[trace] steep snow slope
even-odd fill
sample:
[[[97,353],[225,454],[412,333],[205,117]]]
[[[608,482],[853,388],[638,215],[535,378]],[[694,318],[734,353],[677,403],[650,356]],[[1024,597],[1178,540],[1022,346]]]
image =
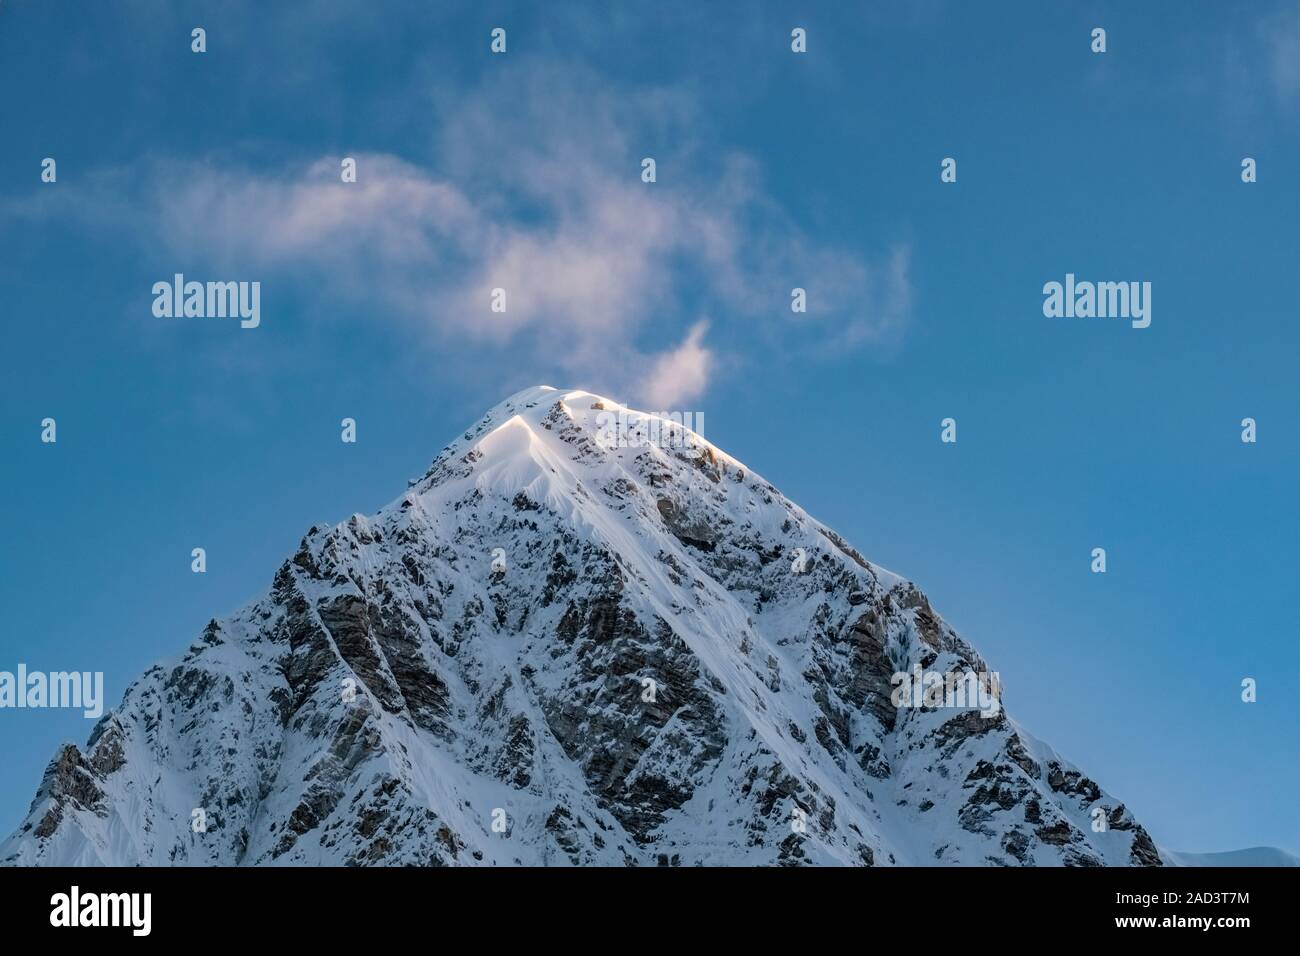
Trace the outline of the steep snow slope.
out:
[[[1160,865],[1158,850],[1123,805],[1004,715],[966,707],[895,708],[890,678],[897,671],[987,672],[982,659],[940,619],[914,585],[874,566],[740,462],[666,423],[660,446],[617,447],[600,428],[616,404],[589,393],[537,387],[504,401],[440,454],[426,474],[379,514],[311,530],[261,598],[227,619],[212,621],[180,661],[148,670],[96,727],[86,747],[64,746],[45,774],[26,822],[0,848],[0,862],[15,864],[859,864]]]

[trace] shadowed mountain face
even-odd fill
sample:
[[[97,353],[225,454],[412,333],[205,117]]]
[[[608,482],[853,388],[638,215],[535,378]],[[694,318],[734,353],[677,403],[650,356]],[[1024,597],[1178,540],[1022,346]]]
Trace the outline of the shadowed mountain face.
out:
[[[639,444],[615,424],[622,407],[592,394],[538,387],[504,401],[444,451],[406,494],[374,516],[311,529],[262,597],[228,619],[213,620],[178,662],[146,671],[82,747],[66,746],[50,764],[25,822],[0,848],[7,864],[544,864],[1159,865],[1158,849],[1121,803],[1016,725],[998,706],[894,705],[895,673],[986,674],[989,669],[912,584],[872,564],[748,468],[677,426],[662,425],[655,444]]]

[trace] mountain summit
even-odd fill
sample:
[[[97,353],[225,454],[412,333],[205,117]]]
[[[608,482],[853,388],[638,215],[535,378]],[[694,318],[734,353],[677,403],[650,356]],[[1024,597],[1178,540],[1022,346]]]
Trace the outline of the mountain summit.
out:
[[[508,398],[447,447],[405,494],[375,515],[310,530],[261,597],[228,618],[212,621],[179,661],[147,671],[95,728],[85,748],[67,744],[50,763],[25,822],[0,848],[0,864],[357,864],[546,864],[1159,865],[1158,849],[1121,803],[1014,723],[1002,710],[997,679],[912,584],[870,562],[755,473],[680,425],[637,413],[591,393],[536,387]],[[980,692],[953,703],[944,679]]]

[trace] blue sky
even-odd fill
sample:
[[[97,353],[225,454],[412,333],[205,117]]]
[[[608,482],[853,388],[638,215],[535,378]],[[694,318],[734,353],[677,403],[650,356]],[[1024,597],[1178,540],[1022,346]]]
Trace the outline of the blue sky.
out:
[[[1291,700],[1300,674],[1297,358],[1300,293],[1300,4],[943,2],[708,5],[341,2],[70,5],[0,2],[0,279],[4,342],[0,358],[0,489],[8,506],[0,549],[0,668],[104,670],[110,704],[145,667],[181,652],[207,621],[253,599],[309,526],[379,509],[485,408],[528,384],[586,387],[638,405],[703,411],[707,434],[881,564],[913,579],[1001,674],[1010,713],[1126,802],[1161,845],[1196,852],[1269,844],[1300,851],[1300,755]],[[84,740],[92,724],[71,711],[0,711],[0,831],[17,825],[57,744]],[[174,275],[262,282],[262,324],[154,318],[150,286]],[[1070,272],[1083,279],[1152,282],[1152,324],[1044,317],[1042,286]],[[512,294],[506,317],[487,311],[490,288]],[[790,313],[791,287],[808,288],[808,314]],[[357,445],[337,440],[342,417],[358,420]],[[358,159],[358,183],[338,182],[343,156]],[[208,574],[189,572],[194,546],[208,549]],[[1092,548],[1107,548],[1108,573],[1089,573]],[[58,444],[39,442],[44,417],[58,419]],[[939,421],[957,419],[958,443],[939,442]],[[490,54],[489,31],[507,29],[507,53]],[[958,159],[957,183],[939,182],[943,157]],[[808,53],[790,52],[794,26],[808,30]],[[1258,420],[1258,443],[1239,441],[1245,416]],[[1258,702],[1240,702],[1242,678],[1258,680]],[[1258,183],[1240,181],[1244,156],[1258,160]],[[57,183],[40,182],[42,158],[57,159]],[[1090,31],[1107,29],[1107,53],[1090,52]],[[193,27],[207,29],[207,53],[190,52]],[[640,182],[644,156],[657,159],[657,183]]]

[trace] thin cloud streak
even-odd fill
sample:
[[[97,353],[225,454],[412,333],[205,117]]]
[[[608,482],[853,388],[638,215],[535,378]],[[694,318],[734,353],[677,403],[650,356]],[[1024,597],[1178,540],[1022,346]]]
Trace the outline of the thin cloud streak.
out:
[[[698,139],[699,117],[694,101],[680,90],[594,91],[587,77],[568,69],[535,67],[520,103],[518,78],[442,104],[436,167],[381,153],[356,154],[357,182],[341,182],[339,156],[326,156],[273,170],[215,158],[154,160],[148,172],[103,172],[78,198],[76,213],[117,231],[126,225],[142,244],[160,243],[181,262],[205,263],[232,275],[284,274],[333,310],[357,310],[393,324],[395,334],[437,344],[464,343],[515,356],[525,344],[560,373],[630,389],[664,407],[703,395],[718,364],[697,315],[711,314],[719,331],[739,323],[771,325],[793,348],[852,347],[898,338],[910,312],[906,249],[878,262],[807,235],[765,194],[756,162],[742,154],[710,152]],[[794,285],[809,289],[809,313],[792,316],[788,303]],[[641,181],[642,153],[657,160],[659,182]],[[662,352],[637,346],[647,338],[679,342]],[[490,311],[494,288],[506,290],[506,311]]]

